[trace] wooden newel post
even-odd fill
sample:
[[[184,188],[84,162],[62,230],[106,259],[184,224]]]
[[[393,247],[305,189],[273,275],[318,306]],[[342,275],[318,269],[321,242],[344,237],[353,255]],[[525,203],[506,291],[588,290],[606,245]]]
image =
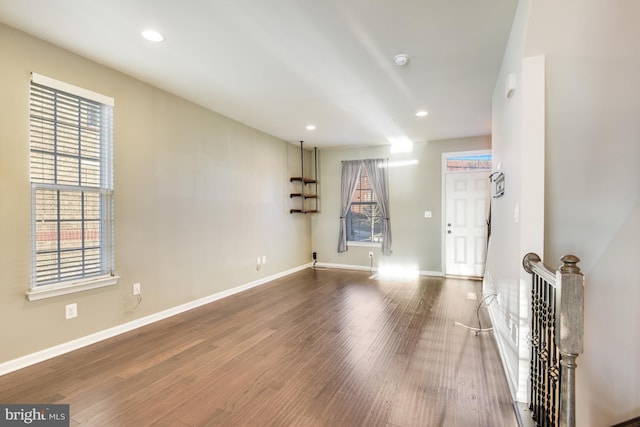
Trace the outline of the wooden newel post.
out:
[[[564,263],[556,273],[556,285],[557,299],[556,306],[555,343],[561,354],[561,393],[559,422],[562,427],[575,427],[576,421],[575,370],[577,366],[576,359],[583,351],[584,319],[584,277],[577,264],[580,260],[576,256],[566,255],[560,259]]]

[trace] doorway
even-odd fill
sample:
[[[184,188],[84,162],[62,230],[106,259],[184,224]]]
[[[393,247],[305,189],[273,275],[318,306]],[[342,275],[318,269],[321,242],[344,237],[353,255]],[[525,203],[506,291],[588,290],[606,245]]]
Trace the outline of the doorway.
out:
[[[443,153],[443,220],[443,249],[445,274],[451,276],[461,276],[479,278],[483,276],[485,267],[488,233],[488,224],[490,197],[491,151],[475,151],[474,152],[448,153]]]

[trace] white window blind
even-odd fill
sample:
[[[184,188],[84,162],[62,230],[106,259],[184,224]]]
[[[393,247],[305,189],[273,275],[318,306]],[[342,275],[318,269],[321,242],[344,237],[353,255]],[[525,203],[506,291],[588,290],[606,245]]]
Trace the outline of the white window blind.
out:
[[[33,73],[30,95],[30,169],[32,208],[32,288],[61,283],[79,282],[86,279],[113,275],[114,266],[113,199],[113,99]]]

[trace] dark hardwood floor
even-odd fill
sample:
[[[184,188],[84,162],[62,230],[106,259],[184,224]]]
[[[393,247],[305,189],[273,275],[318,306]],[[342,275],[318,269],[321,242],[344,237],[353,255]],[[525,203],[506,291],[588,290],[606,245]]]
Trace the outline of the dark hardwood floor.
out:
[[[70,403],[71,425],[94,426],[427,426],[518,426],[493,335],[487,332],[477,335],[453,322],[477,326],[476,307],[481,298],[481,282],[423,277],[409,280],[381,280],[359,271],[307,269],[270,283],[76,351],[0,377],[0,403]],[[484,327],[490,323],[484,307],[480,312]]]

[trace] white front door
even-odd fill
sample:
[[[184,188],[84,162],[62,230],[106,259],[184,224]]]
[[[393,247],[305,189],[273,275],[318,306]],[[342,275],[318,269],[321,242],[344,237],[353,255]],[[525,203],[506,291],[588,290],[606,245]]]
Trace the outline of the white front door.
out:
[[[471,276],[478,277],[483,276],[486,256],[487,242],[487,224],[490,196],[490,184],[489,177],[490,171],[474,172],[446,173],[445,198],[445,234],[446,260],[445,273],[449,275]]]

